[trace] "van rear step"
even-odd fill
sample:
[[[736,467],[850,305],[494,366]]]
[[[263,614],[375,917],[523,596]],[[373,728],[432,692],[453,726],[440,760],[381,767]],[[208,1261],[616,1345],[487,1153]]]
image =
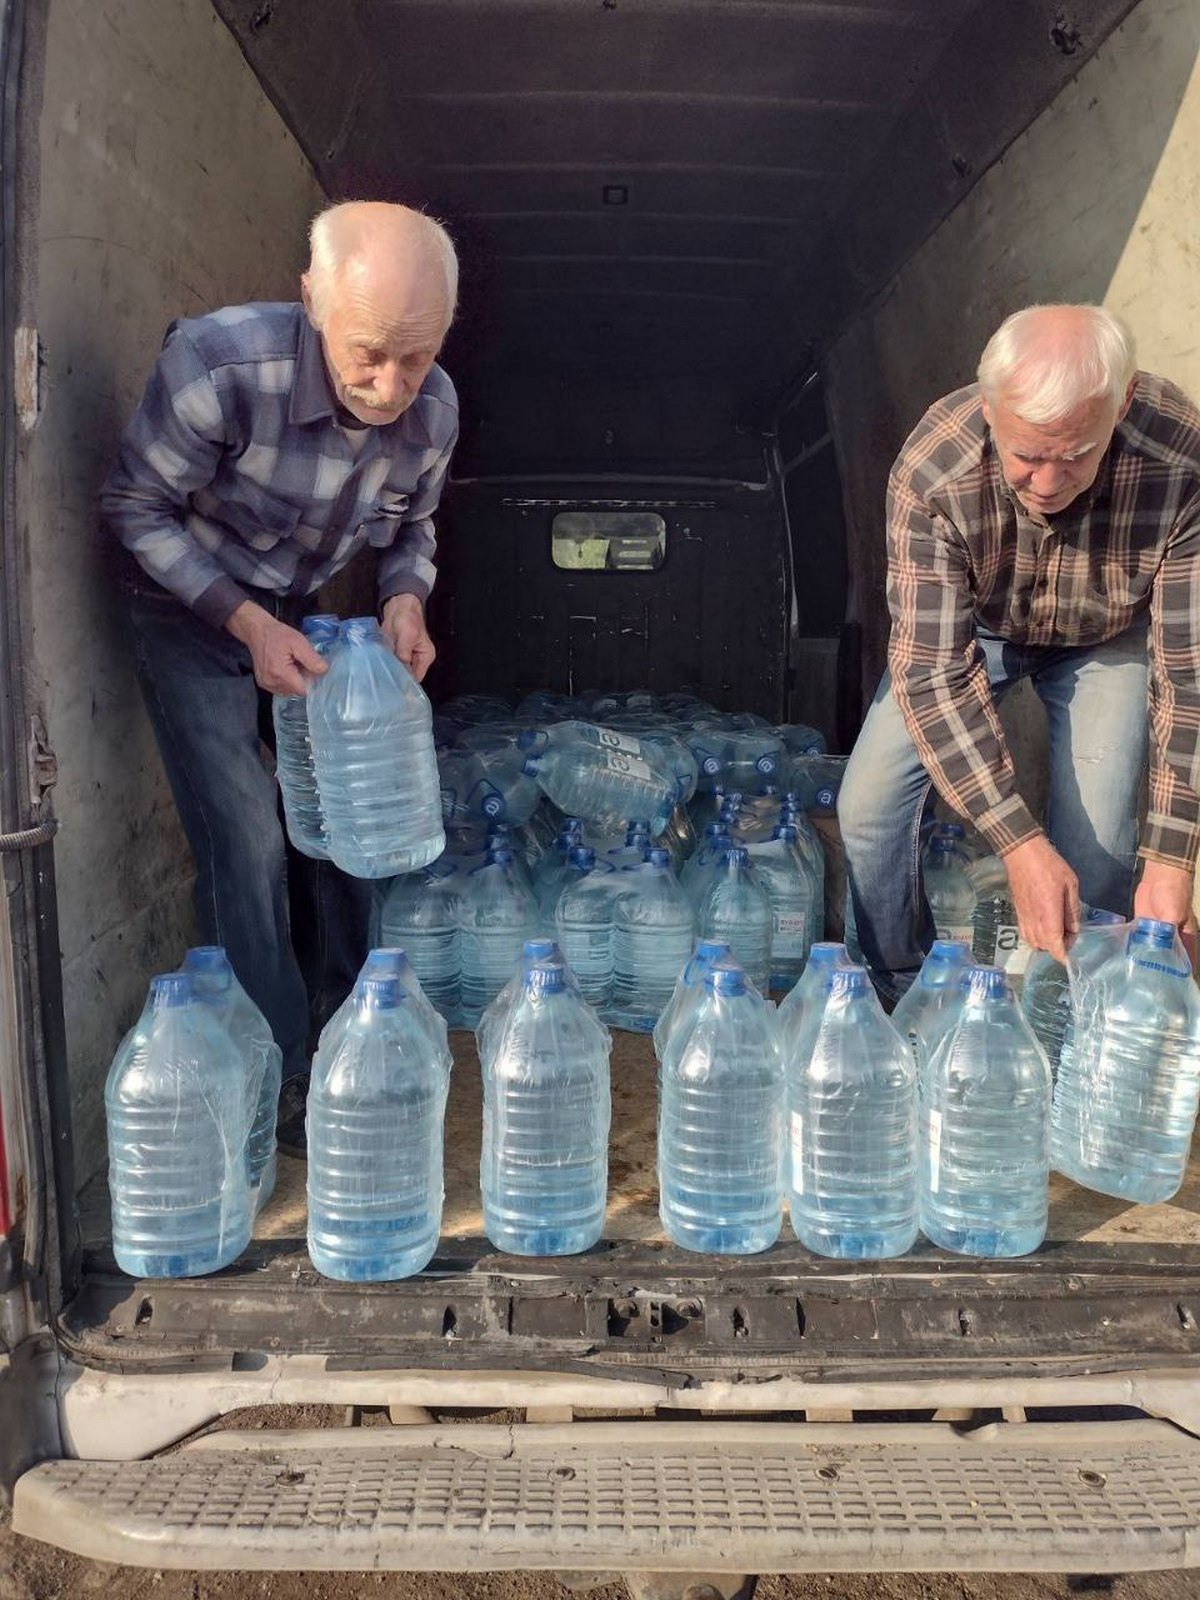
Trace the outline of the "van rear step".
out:
[[[1200,1564],[1200,1441],[1164,1422],[1141,1418],[1124,1422],[991,1424],[964,1435],[943,1424],[646,1423],[494,1424],[211,1434],[170,1455],[137,1462],[58,1461],[42,1463],[18,1480],[14,1503],[15,1530],[94,1558],[157,1568],[391,1570],[541,1569],[748,1572],[911,1570],[1129,1571]]]

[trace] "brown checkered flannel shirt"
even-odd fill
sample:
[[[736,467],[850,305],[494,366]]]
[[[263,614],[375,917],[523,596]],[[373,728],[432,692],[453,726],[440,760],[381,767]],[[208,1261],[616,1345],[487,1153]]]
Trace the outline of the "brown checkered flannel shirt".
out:
[[[1119,634],[1149,611],[1150,804],[1140,854],[1190,868],[1200,853],[1200,412],[1174,384],[1152,374],[1138,373],[1135,396],[1091,487],[1063,511],[1043,521],[1026,512],[1006,484],[982,414],[978,384],[958,390],[932,405],[907,441],[890,475],[887,506],[888,598],[893,623],[889,654],[895,698],[938,791],[1001,855],[1040,830],[1019,794],[974,628],[1029,646],[1098,644]]]

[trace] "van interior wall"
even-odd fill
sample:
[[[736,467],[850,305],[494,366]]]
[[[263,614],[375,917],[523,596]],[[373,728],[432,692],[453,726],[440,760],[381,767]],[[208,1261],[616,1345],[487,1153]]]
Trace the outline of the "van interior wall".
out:
[[[863,627],[863,702],[868,705],[887,660],[884,500],[888,470],[903,441],[932,400],[973,379],[979,353],[1001,319],[1024,304],[1060,301],[1104,303],[1128,319],[1138,340],[1140,366],[1168,376],[1200,400],[1200,280],[1196,252],[1200,194],[1200,18],[1193,0],[1143,0],[868,307],[830,344],[823,367],[845,492],[854,615]],[[1027,685],[1006,700],[1003,713],[1024,795],[1040,804],[1045,779],[1045,730],[1040,707]]]
[[[36,326],[42,346],[41,414],[24,441],[18,468],[18,503],[27,541],[32,623],[29,694],[43,711],[58,761],[56,852],[60,926],[79,1179],[84,1182],[104,1157],[102,1085],[115,1043],[141,1007],[149,975],[175,966],[191,936],[191,864],[134,679],[129,641],[97,534],[96,495],[171,319],[240,300],[292,298],[304,257],[304,229],[322,199],[307,164],[212,8],[186,0],[53,0],[48,8],[29,8],[45,26],[28,74],[32,93],[42,64],[40,108],[30,105],[26,147],[41,146],[23,212],[34,219],[26,247],[23,323]]]

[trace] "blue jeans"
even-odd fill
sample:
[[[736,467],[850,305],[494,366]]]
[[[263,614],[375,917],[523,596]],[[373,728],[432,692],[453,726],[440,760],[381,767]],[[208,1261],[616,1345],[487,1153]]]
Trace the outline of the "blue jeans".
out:
[[[196,861],[195,906],[203,942],[224,945],[240,982],[265,1015],[282,1052],[284,1080],[307,1073],[311,1048],[321,1027],[349,991],[366,953],[370,885],[294,851],[286,839],[277,787],[263,751],[275,749],[270,697],[255,684],[248,650],[225,631],[210,626],[170,596],[138,594],[128,597],[137,673],[181,821]],[[300,622],[300,602],[263,596],[260,602],[295,626]]]
[[[1076,873],[1083,903],[1127,914],[1131,901],[1137,841],[1137,804],[1146,758],[1149,722],[1146,629],[1142,624],[1096,647],[1022,646],[979,633],[995,701],[1023,678],[1029,678],[1046,711],[1049,734],[1049,783],[1046,829],[1050,841]],[[892,693],[890,674],[885,674],[849,760],[837,803],[858,941],[879,990],[894,999],[914,978],[934,936],[933,921],[922,889],[920,869],[921,822],[932,787]]]

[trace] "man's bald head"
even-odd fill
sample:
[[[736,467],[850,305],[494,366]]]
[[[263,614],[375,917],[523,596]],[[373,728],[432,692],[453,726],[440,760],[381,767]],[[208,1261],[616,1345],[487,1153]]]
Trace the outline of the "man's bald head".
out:
[[[1040,425],[1058,421],[1089,402],[1108,397],[1115,411],[1121,407],[1137,366],[1133,336],[1123,320],[1105,308],[1092,305],[1050,304],[1030,306],[1009,316],[991,337],[979,362],[978,377],[984,397],[991,405],[1002,404],[1025,422]]]

